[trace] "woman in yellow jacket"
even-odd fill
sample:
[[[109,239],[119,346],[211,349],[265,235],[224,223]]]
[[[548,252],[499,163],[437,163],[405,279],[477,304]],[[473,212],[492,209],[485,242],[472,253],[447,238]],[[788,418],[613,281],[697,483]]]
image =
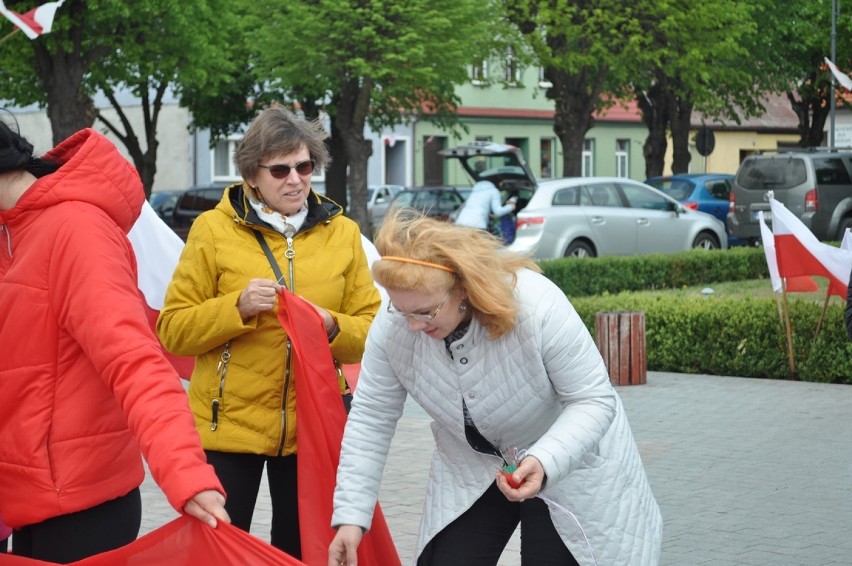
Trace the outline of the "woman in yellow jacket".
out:
[[[296,435],[295,394],[288,339],[277,318],[277,294],[284,286],[310,302],[323,318],[333,357],[342,364],[360,362],[368,329],[380,304],[380,296],[372,280],[357,224],[342,215],[341,207],[310,189],[312,171],[323,168],[329,159],[322,125],[296,117],[283,108],[266,109],[253,121],[233,157],[244,181],[227,188],[219,205],[195,219],[160,313],[156,329],[165,347],[172,353],[197,357],[189,388],[190,403],[207,456],[228,494],[226,509],[235,525],[249,532],[263,469],[266,464],[273,510],[271,543],[294,557],[301,557],[296,486]]]

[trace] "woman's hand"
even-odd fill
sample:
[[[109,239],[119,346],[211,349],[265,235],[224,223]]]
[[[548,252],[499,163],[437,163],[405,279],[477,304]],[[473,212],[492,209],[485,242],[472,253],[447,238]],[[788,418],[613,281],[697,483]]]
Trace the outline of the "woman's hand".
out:
[[[363,531],[361,527],[356,525],[341,525],[338,529],[336,534],[329,548],[328,566],[357,566],[357,548],[363,536]]]
[[[336,327],[337,323],[330,313],[330,312],[325,309],[314,304],[303,297],[302,297],[305,301],[309,303],[322,318],[326,334],[330,336]]]
[[[276,297],[283,287],[273,280],[256,278],[251,280],[247,286],[241,293],[237,305],[241,318],[245,321],[262,312],[273,309],[276,303]]]
[[[230,519],[224,507],[225,501],[224,497],[220,492],[213,490],[205,490],[197,494],[190,499],[184,507],[184,512],[189,515],[195,517],[213,528],[216,528],[220,520],[230,524]]]
[[[520,484],[518,488],[513,488],[501,470],[497,473],[496,483],[498,487],[508,500],[521,502],[528,498],[535,497],[542,488],[545,476],[542,464],[537,458],[530,456],[526,456],[521,462],[517,469],[512,474],[515,485]]]

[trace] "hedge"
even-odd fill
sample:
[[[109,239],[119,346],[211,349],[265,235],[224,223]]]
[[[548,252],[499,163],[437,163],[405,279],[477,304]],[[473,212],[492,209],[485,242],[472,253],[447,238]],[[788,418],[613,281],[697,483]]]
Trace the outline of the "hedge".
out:
[[[846,336],[843,305],[829,304],[821,332],[814,343],[815,332],[823,304],[788,296],[796,374],[791,373],[787,352],[786,339],[776,301],[771,298],[690,297],[673,300],[671,296],[638,294],[629,291],[699,285],[716,282],[768,277],[763,251],[759,249],[736,248],[723,252],[694,251],[670,256],[642,256],[618,258],[570,259],[541,262],[544,272],[565,291],[588,328],[594,334],[595,313],[603,311],[637,310],[645,312],[647,361],[649,370],[734,376],[805,380],[819,382],[852,383],[852,345]]]

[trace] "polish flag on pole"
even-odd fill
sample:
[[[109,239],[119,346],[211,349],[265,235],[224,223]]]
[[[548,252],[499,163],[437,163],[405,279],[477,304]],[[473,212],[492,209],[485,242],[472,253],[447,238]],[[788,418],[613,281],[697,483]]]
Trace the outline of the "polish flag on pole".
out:
[[[146,200],[139,217],[128,235],[136,256],[138,277],[138,287],[145,300],[146,314],[153,331],[159,312],[163,307],[166,290],[180,258],[184,243],[159,217]],[[194,358],[170,355],[164,348],[164,353],[182,378],[189,379],[194,366]]]
[[[48,2],[37,7],[23,14],[18,13],[6,8],[4,2],[0,1],[0,13],[8,19],[17,27],[23,31],[30,40],[35,39],[43,33],[47,33],[51,31],[56,10],[64,3],[64,0],[60,0],[55,2]]]
[[[764,211],[759,211],[759,217],[762,245],[765,255],[772,285],[775,293],[780,293],[784,288],[782,277],[780,276],[776,257],[775,242],[773,234],[765,222],[764,215]],[[818,290],[818,286],[814,280],[808,276],[802,276],[798,277],[788,277],[786,281],[786,292],[814,292]]]
[[[847,90],[852,91],[852,79],[846,74],[840,71],[832,61],[830,61],[826,56],[823,61],[827,64],[833,75],[840,85],[841,85]]]
[[[845,298],[852,267],[852,252],[820,242],[804,224],[782,204],[771,197],[770,203],[778,269],[780,276],[787,277],[814,275],[826,277],[829,281],[828,294]]]

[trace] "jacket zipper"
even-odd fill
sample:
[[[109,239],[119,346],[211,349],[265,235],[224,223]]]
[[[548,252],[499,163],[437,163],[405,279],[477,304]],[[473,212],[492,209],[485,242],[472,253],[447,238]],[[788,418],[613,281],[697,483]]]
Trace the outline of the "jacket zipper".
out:
[[[292,372],[292,344],[288,335],[286,344],[285,382],[282,394],[281,417],[281,436],[278,448],[278,455],[282,456],[287,433],[286,416],[286,405]],[[295,293],[295,274],[294,265],[295,251],[293,247],[293,240],[292,235],[286,236],[287,248],[285,255],[288,261],[288,269],[290,281],[290,291]]]
[[[218,392],[218,396],[212,400],[212,415],[210,427],[212,431],[216,431],[218,427],[218,422],[219,412],[221,405],[225,380],[230,357],[230,341],[227,342],[218,362],[216,372],[220,376]]]

